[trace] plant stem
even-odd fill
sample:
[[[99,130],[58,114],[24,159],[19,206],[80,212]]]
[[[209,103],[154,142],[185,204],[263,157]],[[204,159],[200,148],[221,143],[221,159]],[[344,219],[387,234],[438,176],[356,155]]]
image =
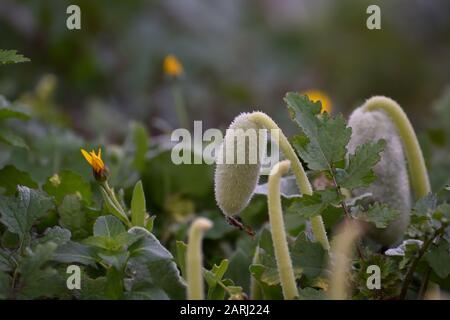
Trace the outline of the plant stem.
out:
[[[294,272],[287,242],[281,204],[280,189],[280,180],[282,175],[288,172],[290,165],[289,159],[275,165],[271,171],[268,182],[268,201],[269,217],[271,228],[272,241],[273,243],[275,256],[279,273],[280,280],[284,298],[288,300],[298,297],[298,290],[296,284]]]
[[[254,112],[250,114],[251,120],[259,124],[269,130],[277,130],[278,141],[276,141],[287,159],[290,160],[292,170],[296,178],[296,182],[301,194],[312,195],[312,188],[305,171],[294,150],[285,135],[275,122],[267,115],[261,112]],[[321,215],[318,215],[311,218],[311,226],[316,240],[320,242],[325,250],[329,251],[330,246]]]
[[[189,128],[189,122],[185,104],[182,92],[180,87],[178,83],[173,83],[171,86],[172,95],[179,124],[182,128]]]
[[[442,226],[442,227],[435,231],[433,235],[424,242],[420,250],[419,251],[417,258],[412,262],[408,270],[404,280],[400,295],[399,294],[399,299],[404,300],[406,297],[407,292],[410,284],[413,279],[413,276],[416,269],[420,261],[420,260],[426,252],[428,248],[438,236],[440,236],[445,230],[446,226]]]
[[[208,219],[204,218],[197,218],[192,224],[189,230],[188,242],[186,254],[186,271],[188,288],[187,289],[187,296],[188,300],[204,300],[204,286],[202,272],[202,243],[203,233],[208,230],[213,226],[212,222]]]
[[[414,190],[416,198],[422,198],[431,192],[430,184],[421,148],[414,130],[406,114],[397,102],[389,98],[381,96],[375,96],[366,101],[362,108],[365,111],[381,110],[387,113],[395,125],[402,140],[408,164],[410,180]]]
[[[348,298],[348,288],[347,284],[348,278],[347,273],[351,268],[352,244],[358,239],[361,234],[361,227],[356,221],[345,217],[344,223],[340,227],[340,232],[334,239],[331,251],[333,262],[331,269],[330,287],[327,293],[330,299],[335,300],[343,300]]]
[[[109,204],[113,206],[115,211],[117,211],[117,217],[123,221],[127,226],[131,228],[132,226],[131,222],[129,220],[125,210],[118,200],[113,189],[108,184],[107,180],[104,180],[106,181],[100,183],[100,186],[103,191],[104,189],[104,194],[103,192],[104,197],[108,198],[103,200],[108,201],[109,198],[110,201],[112,202]]]
[[[340,203],[345,215],[348,219],[353,219],[348,208],[346,203],[345,202],[345,198],[343,194],[340,186],[337,182],[336,177],[336,169],[332,166],[330,166],[329,171],[332,177],[334,185],[335,185],[337,194],[340,200]],[[364,259],[362,252],[361,245],[359,242],[356,245],[357,252],[360,259]]]
[[[234,295],[233,294],[231,290],[224,284],[222,280],[216,279],[217,284],[224,289],[224,290],[230,297]],[[208,270],[204,268],[202,268],[203,274],[207,272]]]
[[[427,266],[423,280],[419,291],[418,298],[419,300],[423,300],[424,297],[427,290],[430,276],[431,272],[431,268],[428,266]]]

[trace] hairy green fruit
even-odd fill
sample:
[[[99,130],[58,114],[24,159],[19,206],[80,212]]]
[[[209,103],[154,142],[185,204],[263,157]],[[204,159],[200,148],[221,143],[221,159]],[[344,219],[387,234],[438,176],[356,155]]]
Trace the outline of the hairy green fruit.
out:
[[[230,216],[238,214],[246,207],[252,196],[259,179],[262,157],[264,156],[267,139],[266,132],[262,126],[251,120],[249,113],[243,113],[234,119],[226,133],[224,140],[217,154],[217,164],[215,174],[215,197],[218,205],[226,216]],[[230,164],[230,158],[234,160]]]
[[[386,204],[391,208],[399,211],[399,217],[388,225],[385,229],[378,229],[374,227],[369,228],[368,233],[369,238],[384,246],[390,246],[395,244],[401,240],[409,223],[411,206],[411,194],[407,168],[402,141],[393,122],[387,114],[382,111],[377,110],[371,111],[366,111],[362,108],[358,108],[351,115],[347,124],[352,128],[352,135],[348,147],[348,154],[353,153],[358,146],[367,142],[375,142],[381,139],[385,140],[386,144],[380,160],[373,169],[378,179],[368,187],[355,189],[353,191],[354,197],[368,192],[372,194],[372,200],[378,202]]]

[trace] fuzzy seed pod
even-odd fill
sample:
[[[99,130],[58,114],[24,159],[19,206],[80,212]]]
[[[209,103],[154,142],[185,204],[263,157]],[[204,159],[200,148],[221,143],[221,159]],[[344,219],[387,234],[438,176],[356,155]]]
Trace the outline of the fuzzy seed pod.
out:
[[[251,120],[248,113],[243,113],[234,119],[226,133],[225,137],[217,155],[217,164],[215,174],[215,195],[217,203],[225,215],[230,216],[238,214],[246,207],[252,196],[259,179],[262,157],[264,157],[267,140],[266,132],[262,126]],[[230,164],[230,159],[234,160]]]
[[[384,246],[390,246],[399,242],[402,238],[410,221],[411,197],[410,186],[408,176],[407,165],[401,139],[394,124],[386,113],[378,110],[366,111],[362,108],[358,108],[351,115],[347,124],[352,128],[352,135],[348,147],[348,153],[353,154],[357,146],[367,142],[374,142],[384,138],[386,144],[380,160],[374,168],[377,179],[369,187],[353,190],[353,195],[357,196],[367,192],[371,193],[374,201],[386,204],[391,208],[400,211],[400,216],[384,229],[378,229],[371,226],[367,233],[369,238]]]

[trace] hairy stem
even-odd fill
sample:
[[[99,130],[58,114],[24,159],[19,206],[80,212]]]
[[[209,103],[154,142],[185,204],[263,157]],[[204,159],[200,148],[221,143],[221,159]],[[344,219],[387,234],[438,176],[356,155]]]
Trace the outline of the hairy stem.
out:
[[[333,261],[331,267],[330,287],[327,293],[330,299],[335,300],[344,300],[349,298],[347,280],[348,282],[348,273],[351,268],[352,246],[358,239],[362,232],[362,230],[358,223],[354,220],[346,218],[340,228],[339,234],[334,238],[333,245],[331,249],[331,253]]]
[[[363,107],[363,110],[368,111],[380,110],[385,112],[391,119],[395,125],[402,140],[407,162],[408,162],[409,174],[410,180],[414,190],[416,198],[422,198],[432,191],[431,190],[429,179],[422,152],[415,132],[406,114],[397,102],[389,98],[381,96],[375,96],[366,101]]]
[[[293,299],[298,296],[298,292],[297,288],[291,259],[287,242],[281,204],[280,187],[280,180],[282,175],[288,172],[290,165],[289,159],[275,165],[271,171],[268,182],[268,204],[270,224],[275,256],[279,273],[280,280],[284,298],[287,299]]]
[[[260,112],[254,112],[250,114],[250,119],[269,130],[277,130],[279,139],[276,141],[287,159],[290,160],[292,170],[296,178],[296,182],[301,193],[308,195],[312,195],[312,188],[304,169],[295,152],[288,140],[276,123],[268,116],[264,113]],[[312,230],[317,241],[321,243],[325,250],[329,250],[330,247],[322,217],[318,215],[310,219]]]
[[[203,218],[197,218],[192,224],[189,230],[186,258],[187,290],[187,296],[188,300],[204,300],[204,286],[202,272],[202,240],[204,232],[210,229],[213,225],[209,219]]]

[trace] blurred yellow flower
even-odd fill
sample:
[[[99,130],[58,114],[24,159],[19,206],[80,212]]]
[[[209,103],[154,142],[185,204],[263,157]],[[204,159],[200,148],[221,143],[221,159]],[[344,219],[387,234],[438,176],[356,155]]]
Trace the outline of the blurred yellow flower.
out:
[[[311,101],[315,102],[316,101],[320,101],[322,106],[321,112],[324,112],[331,113],[332,109],[332,106],[330,98],[324,92],[317,90],[308,90],[301,93],[307,95]]]
[[[102,180],[106,179],[105,172],[106,174],[107,169],[102,159],[101,158],[101,150],[99,147],[98,153],[97,155],[93,149],[89,154],[86,150],[82,149],[81,148],[81,152],[84,157],[93,169],[95,178],[98,180]]]
[[[176,77],[182,74],[183,72],[183,67],[182,65],[177,58],[173,55],[167,55],[164,60],[163,65],[163,70],[165,74]]]

